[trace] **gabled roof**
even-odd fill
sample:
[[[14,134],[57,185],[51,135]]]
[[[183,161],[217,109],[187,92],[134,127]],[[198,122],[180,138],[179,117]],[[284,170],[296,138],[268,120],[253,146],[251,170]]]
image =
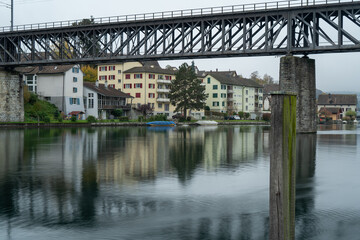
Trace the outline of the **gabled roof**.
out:
[[[332,114],[337,114],[342,112],[341,109],[342,108],[327,107],[321,107],[319,111],[320,112],[328,112]]]
[[[54,66],[50,66],[32,67],[19,67],[15,68],[15,72],[16,71],[23,74],[53,74],[64,73],[70,70],[75,65],[58,65]]]
[[[90,82],[85,82],[83,83],[84,87],[85,87],[94,91],[104,96],[113,97],[132,98],[133,98],[132,96],[114,88],[110,87],[105,87],[105,84],[98,84],[98,86],[96,86],[96,83]]]
[[[319,94],[318,103],[320,105],[357,105],[357,96],[354,94],[321,94],[320,96]]]
[[[280,91],[280,85],[278,84],[266,84],[265,86],[264,84],[264,89],[263,93],[266,95],[270,94],[272,92]]]
[[[147,65],[140,67],[136,67],[129,69],[123,72],[126,73],[151,73],[162,74],[175,75],[176,73],[177,72],[171,69],[164,69],[160,67],[158,67],[154,65]]]
[[[207,74],[213,77],[221,83],[223,84],[241,86],[252,87],[259,88],[263,88],[263,86],[250,79],[243,78],[239,76],[237,76],[235,71],[225,71],[221,72],[217,71],[218,72],[207,72]]]

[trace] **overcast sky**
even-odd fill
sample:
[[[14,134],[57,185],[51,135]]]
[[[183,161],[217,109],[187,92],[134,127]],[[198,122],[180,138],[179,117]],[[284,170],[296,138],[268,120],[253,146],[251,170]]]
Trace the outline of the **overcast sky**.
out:
[[[260,1],[256,0],[224,0],[220,1],[214,0],[181,0],[177,1],[161,0],[141,0],[135,1],[111,0],[14,0],[14,24],[17,25],[46,22],[81,19],[91,17],[101,17],[125,15],[129,14],[155,12],[171,10],[177,10],[193,8],[200,8],[233,5],[237,5],[245,3],[263,2],[267,0]],[[360,92],[360,53],[345,53],[341,54],[332,54],[308,55],[316,60],[316,70],[317,88],[326,91],[351,91]],[[252,72],[258,71],[261,76],[266,73],[272,76],[277,81],[279,77],[279,61],[280,57],[244,57],[242,58],[230,58],[195,60],[195,64],[202,70],[234,70],[245,77],[249,77]],[[10,10],[2,5],[3,2],[10,3],[10,0],[0,0],[0,26],[10,26]],[[162,66],[170,65],[174,66],[178,66],[185,61],[189,63],[193,60],[172,61],[167,61],[161,62]]]

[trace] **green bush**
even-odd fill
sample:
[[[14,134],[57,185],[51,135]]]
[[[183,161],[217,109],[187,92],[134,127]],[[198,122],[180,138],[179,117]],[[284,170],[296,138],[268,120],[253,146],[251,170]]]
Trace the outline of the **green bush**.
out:
[[[209,111],[210,111],[210,107],[209,106],[205,106],[204,110]]]
[[[45,122],[46,123],[50,123],[50,117],[46,116],[43,118],[44,123]]]
[[[179,122],[185,122],[186,119],[185,116],[181,116],[179,119]]]
[[[144,121],[144,117],[142,116],[138,116],[138,122],[143,122]]]
[[[71,117],[71,122],[76,122],[77,120],[77,116],[73,115]]]
[[[97,121],[95,117],[91,115],[89,116],[88,116],[86,120],[87,120],[88,123],[95,123]]]
[[[62,115],[61,117],[60,115],[57,119],[59,123],[62,123],[63,121]]]
[[[167,116],[163,114],[158,114],[160,115],[155,115],[154,118],[155,121],[166,121],[167,120]]]
[[[186,119],[187,121],[191,121],[191,117],[189,115]]]
[[[127,116],[121,116],[123,117],[119,117],[119,121],[124,122],[128,122],[129,121],[129,117]]]
[[[202,116],[202,120],[205,120],[207,118],[204,116]]]

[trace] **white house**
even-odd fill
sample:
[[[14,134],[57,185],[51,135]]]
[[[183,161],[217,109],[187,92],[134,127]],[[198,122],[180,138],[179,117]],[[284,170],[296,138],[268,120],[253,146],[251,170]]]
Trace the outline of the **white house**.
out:
[[[84,97],[86,118],[89,116],[93,116],[96,118],[107,119],[111,115],[111,111],[117,109],[122,109],[127,116],[127,112],[131,110],[131,105],[126,101],[133,98],[132,96],[112,87],[108,86],[107,82],[104,84],[99,84],[99,81],[96,81],[96,83],[84,82]]]
[[[84,113],[83,92],[83,73],[81,70],[79,65],[61,65],[57,66],[24,67],[16,68],[16,71],[23,75],[23,83],[28,86],[29,91],[36,93],[40,97],[56,105],[60,111],[67,115],[76,115]]]

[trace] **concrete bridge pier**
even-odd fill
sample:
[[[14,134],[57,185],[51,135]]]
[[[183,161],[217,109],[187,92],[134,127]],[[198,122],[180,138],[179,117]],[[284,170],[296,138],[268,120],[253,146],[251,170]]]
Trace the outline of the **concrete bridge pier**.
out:
[[[16,72],[8,71],[0,67],[0,122],[24,122],[24,110],[23,89],[21,80]]]
[[[287,92],[293,92],[297,95],[296,124],[297,128],[296,129],[297,133],[316,133],[317,129],[316,118],[316,93],[315,70],[315,59],[310,59],[306,56],[301,58],[293,56],[285,56],[280,59],[280,90]]]

